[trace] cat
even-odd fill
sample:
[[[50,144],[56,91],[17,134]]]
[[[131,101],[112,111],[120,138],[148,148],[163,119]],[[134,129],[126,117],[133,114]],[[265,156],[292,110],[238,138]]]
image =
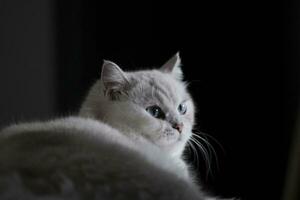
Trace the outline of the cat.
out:
[[[183,152],[187,143],[191,136],[195,115],[195,106],[183,80],[180,57],[178,53],[158,69],[125,72],[114,62],[104,60],[100,79],[95,82],[88,93],[80,109],[78,116],[73,116],[42,122],[36,122],[11,125],[0,132],[0,200],[14,199],[35,200],[39,199],[46,200],[74,200],[85,199],[122,200],[147,199],[170,200],[218,199],[207,195],[196,182],[192,171],[183,159]]]

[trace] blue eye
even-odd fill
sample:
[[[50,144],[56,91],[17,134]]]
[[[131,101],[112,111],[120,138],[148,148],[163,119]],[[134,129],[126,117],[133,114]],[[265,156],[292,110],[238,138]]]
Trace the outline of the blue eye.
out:
[[[165,118],[165,114],[164,113],[159,106],[153,105],[155,106],[150,106],[146,108],[146,111],[154,117],[157,118],[163,119]]]
[[[187,106],[183,103],[181,103],[180,105],[179,103],[178,109],[179,113],[183,115],[185,114],[187,110]]]

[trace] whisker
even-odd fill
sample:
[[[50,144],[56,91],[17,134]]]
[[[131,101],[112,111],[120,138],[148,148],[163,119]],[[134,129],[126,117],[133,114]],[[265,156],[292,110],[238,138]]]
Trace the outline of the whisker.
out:
[[[199,139],[204,142],[207,147],[207,148],[209,152],[209,153],[211,160],[214,156],[216,164],[218,169],[219,169],[218,158],[217,154],[213,146],[211,146],[213,145],[209,143],[207,139],[205,139],[200,136],[193,133],[193,136]]]
[[[194,130],[193,131],[193,136],[199,139],[205,143],[209,150],[210,151],[212,151],[214,159],[215,160],[217,169],[219,170],[219,167],[218,156],[213,146],[209,141],[207,137],[209,137],[211,139],[221,148],[222,152],[225,152],[224,148],[222,146],[215,138],[208,134],[200,131]]]
[[[211,170],[211,166],[209,156],[210,158],[209,154],[205,148],[200,142],[195,139],[196,138],[191,137],[190,140],[201,149],[201,153],[203,154],[206,167],[207,167],[207,176]]]
[[[199,139],[205,143],[205,144],[208,148],[209,153],[211,156],[211,152],[210,148],[214,149],[213,148],[212,145],[206,140],[200,136],[193,133],[192,132],[192,136],[193,136],[197,137],[195,138],[196,140]]]
[[[193,164],[195,160],[194,155],[194,149],[190,146],[193,145],[189,142],[191,141],[187,141],[188,145],[187,146],[189,147],[189,151],[192,155],[193,161],[192,159]]]
[[[193,137],[194,136],[204,142],[207,146],[210,153],[211,153],[212,150],[215,157],[216,155],[217,157],[216,151],[215,151],[213,146],[209,143],[207,139],[205,139],[199,135],[193,133]]]
[[[198,153],[196,149],[193,144],[189,141],[188,142],[190,145],[193,151],[193,156],[194,154],[193,158],[194,160],[196,156],[196,168],[197,170],[199,166],[199,162]]]
[[[225,151],[225,150],[221,144],[222,143],[218,142],[218,140],[211,135],[202,131],[200,131],[194,130],[193,132],[200,134],[198,135],[203,135],[204,137],[208,137],[212,140],[221,148],[224,153]]]

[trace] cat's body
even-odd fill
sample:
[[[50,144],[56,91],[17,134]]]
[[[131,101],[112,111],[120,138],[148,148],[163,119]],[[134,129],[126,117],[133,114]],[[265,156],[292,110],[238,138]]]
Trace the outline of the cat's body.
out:
[[[171,58],[160,70],[149,70],[134,72],[124,72],[112,62],[105,61],[102,70],[101,79],[94,84],[80,110],[79,117],[69,117],[46,122],[42,122],[14,125],[2,130],[0,134],[0,199],[52,200],[69,199],[107,199],[111,200],[124,199],[165,199],[208,199],[195,183],[187,165],[182,158],[182,154],[187,142],[192,135],[191,131],[194,123],[194,104],[181,79],[180,60],[178,54]]]
[[[48,198],[73,200],[80,199],[149,199],[201,199],[197,188],[186,175],[183,165],[170,157],[155,146],[142,138],[136,138],[140,141],[133,141],[116,130],[107,125],[95,120],[73,117],[43,123],[25,124],[10,127],[2,132],[0,142],[1,149],[0,158],[1,162],[0,173],[0,200],[23,198],[27,200]]]

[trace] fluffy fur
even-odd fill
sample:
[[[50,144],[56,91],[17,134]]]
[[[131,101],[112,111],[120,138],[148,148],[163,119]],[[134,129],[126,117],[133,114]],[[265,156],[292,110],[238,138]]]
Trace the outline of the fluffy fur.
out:
[[[35,200],[86,199],[108,199],[112,200],[125,199],[139,199],[143,200],[152,199],[171,200],[182,199],[209,199],[194,182],[191,173],[182,158],[182,153],[188,140],[191,136],[194,119],[194,105],[182,79],[182,74],[178,53],[159,69],[130,72],[125,72],[114,63],[104,60],[101,77],[93,86],[89,92],[82,106],[78,117],[69,117],[46,122],[27,123],[11,126],[1,131],[0,138],[0,200],[17,199]],[[146,109],[154,105],[159,106],[164,114],[163,118],[155,117]],[[183,103],[187,109],[184,114],[179,112],[177,107]]]

